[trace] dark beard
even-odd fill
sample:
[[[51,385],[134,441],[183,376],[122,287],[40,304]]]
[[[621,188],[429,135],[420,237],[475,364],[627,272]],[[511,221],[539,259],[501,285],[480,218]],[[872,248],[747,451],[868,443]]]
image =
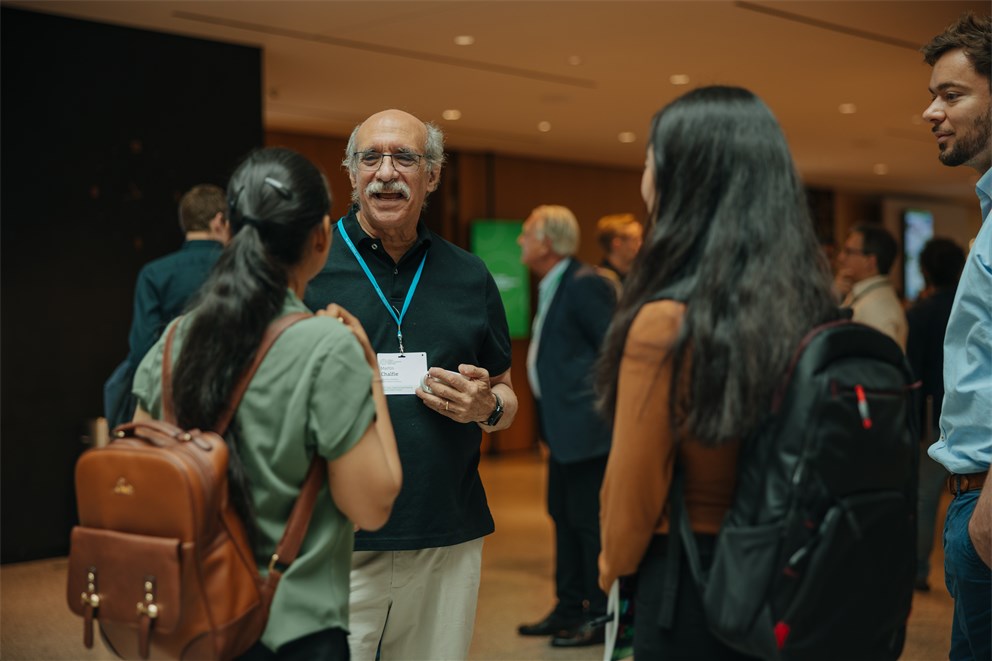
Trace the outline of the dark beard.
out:
[[[990,140],[992,140],[992,107],[983,115],[978,117],[972,124],[970,133],[960,140],[950,149],[943,149],[939,155],[940,161],[945,165],[953,167],[967,164],[977,155],[984,150],[989,148]]]

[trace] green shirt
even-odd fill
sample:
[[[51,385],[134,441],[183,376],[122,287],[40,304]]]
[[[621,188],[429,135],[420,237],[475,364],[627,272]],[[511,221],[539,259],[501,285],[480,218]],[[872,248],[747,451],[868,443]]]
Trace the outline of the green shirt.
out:
[[[372,422],[375,414],[371,391],[372,373],[353,334],[335,318],[315,317],[295,323],[275,342],[258,369],[238,409],[234,423],[240,431],[241,455],[250,483],[261,538],[255,552],[260,571],[265,571],[315,453],[328,460],[337,459],[354,447]],[[298,558],[285,572],[274,598],[269,620],[262,641],[273,650],[292,640],[330,627],[348,629],[348,602],[353,526],[334,504],[328,489],[322,490]],[[134,378],[133,392],[143,408],[157,418],[161,413],[161,365],[165,333],[142,361]],[[307,310],[294,293],[288,292],[281,315]],[[183,317],[177,330],[172,355],[178,357],[188,321]]]

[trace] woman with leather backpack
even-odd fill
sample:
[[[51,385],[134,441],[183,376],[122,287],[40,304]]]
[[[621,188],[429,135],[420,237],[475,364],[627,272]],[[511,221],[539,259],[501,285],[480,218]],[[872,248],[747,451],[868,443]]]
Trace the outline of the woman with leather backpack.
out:
[[[354,526],[373,530],[386,523],[403,478],[375,355],[359,322],[345,310],[333,305],[286,328],[265,356],[244,393],[226,437],[231,453],[231,497],[251,534],[256,562],[265,573],[314,457],[325,464],[330,489],[321,488],[298,556],[283,572],[262,638],[241,658],[256,659],[349,659],[347,643],[349,578]],[[253,152],[237,167],[228,186],[229,215],[233,236],[187,315],[178,320],[170,355],[175,358],[170,386],[177,422],[183,429],[211,429],[227,408],[238,380],[250,365],[272,321],[308,311],[301,301],[308,281],[324,266],[331,242],[330,192],[323,174],[305,158],[288,149],[272,148]],[[133,389],[139,403],[135,421],[161,415],[164,336],[139,365]]]

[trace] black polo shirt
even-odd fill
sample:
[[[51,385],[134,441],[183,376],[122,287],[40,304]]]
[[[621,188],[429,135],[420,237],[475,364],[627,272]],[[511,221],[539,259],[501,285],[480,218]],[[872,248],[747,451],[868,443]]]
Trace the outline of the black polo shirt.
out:
[[[505,311],[495,282],[482,260],[432,233],[421,221],[416,242],[396,264],[379,242],[362,231],[353,208],[344,219],[343,227],[398,314],[426,251],[424,269],[402,325],[404,350],[427,352],[427,365],[457,371],[460,362],[481,366],[495,376],[511,368],[511,347]],[[359,531],[355,541],[355,550],[409,550],[454,545],[490,534],[495,528],[478,471],[482,430],[475,423],[459,424],[426,407],[416,395],[394,395],[387,398],[403,470],[403,485],[387,524],[377,532]],[[360,320],[376,353],[398,353],[397,326],[356,259],[340,235],[335,222],[332,247],[323,270],[309,283],[304,301],[313,311],[337,302]],[[333,393],[328,393],[328,406],[334,406]]]

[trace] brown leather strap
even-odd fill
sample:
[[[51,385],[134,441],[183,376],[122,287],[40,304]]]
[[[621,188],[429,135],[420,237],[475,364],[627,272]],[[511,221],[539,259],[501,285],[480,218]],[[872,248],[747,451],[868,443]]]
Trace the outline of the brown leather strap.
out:
[[[948,488],[951,494],[956,496],[960,493],[982,489],[987,478],[988,472],[968,474],[951,474],[948,479]]]
[[[94,608],[91,603],[86,602],[84,606],[83,635],[84,645],[87,649],[91,649],[93,646],[93,641],[94,637],[93,630]]]
[[[297,557],[311,519],[314,507],[326,473],[326,463],[319,455],[315,455],[300,492],[288,519],[285,530],[276,550],[277,561],[280,565],[287,566]],[[230,423],[236,410],[254,375],[271,346],[284,330],[295,323],[313,315],[301,312],[287,315],[272,322],[263,337],[252,363],[241,378],[232,395],[228,406],[215,428],[218,434],[223,435]],[[274,594],[274,590],[267,590],[262,592],[269,600]],[[278,580],[278,576],[272,576],[273,580]]]
[[[284,533],[276,549],[276,554],[270,567],[277,575],[270,578],[277,581],[282,572],[274,568],[275,562],[286,567],[296,559],[309,524],[326,472],[326,462],[317,454],[311,464],[301,490],[288,519]],[[242,376],[234,390],[228,405],[215,427],[216,433],[222,436],[227,429],[254,375],[271,346],[284,330],[295,323],[313,315],[303,312],[290,314],[273,321],[267,329],[257,350],[252,363]],[[170,357],[173,334],[177,324],[173,324],[167,337],[163,357],[163,414],[165,414],[167,400],[171,411],[171,400]],[[270,599],[275,590],[262,592]]]
[[[283,331],[293,324],[312,315],[306,312],[297,312],[274,320],[267,329],[256,352],[252,363],[241,377],[233,391],[228,405],[215,427],[216,432],[222,436],[226,431],[236,410],[254,375],[271,346]],[[173,340],[180,318],[170,326],[165,342],[162,361],[162,419],[172,424],[177,424],[172,397],[171,376],[172,362],[171,357]]]
[[[150,648],[150,637],[152,625],[152,619],[146,614],[138,614],[138,637],[139,655],[141,659],[148,659]]]
[[[306,312],[299,312],[290,314],[275,320],[269,325],[255,354],[254,360],[242,376],[232,393],[228,406],[224,411],[214,428],[219,435],[223,436],[227,429],[238,407],[243,396],[247,390],[254,375],[271,346],[284,330],[295,323],[312,315]]]
[[[162,419],[167,422],[172,424],[176,424],[176,420],[172,398],[171,377],[171,359],[173,339],[181,317],[179,317],[170,327],[168,331],[164,347],[162,362],[162,377],[161,381],[162,395]]]
[[[314,509],[327,469],[326,462],[317,454],[311,464],[299,495],[289,516],[284,534],[276,548],[271,569],[278,571],[275,567],[275,563],[285,566],[290,565],[297,557]]]

